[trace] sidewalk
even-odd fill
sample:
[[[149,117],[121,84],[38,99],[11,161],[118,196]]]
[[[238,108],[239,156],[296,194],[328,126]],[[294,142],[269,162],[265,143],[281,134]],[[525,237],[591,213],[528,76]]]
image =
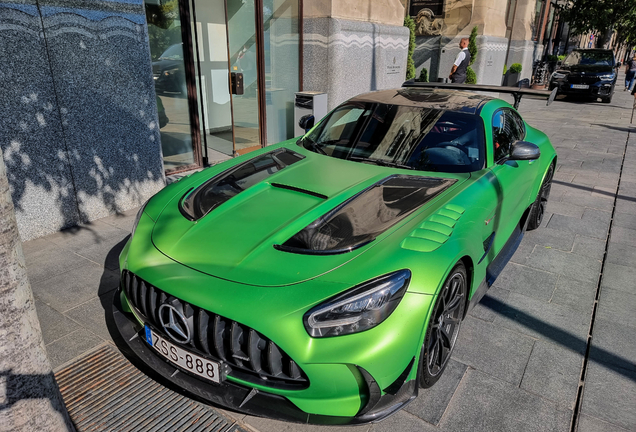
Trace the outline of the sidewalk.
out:
[[[548,209],[542,228],[527,234],[515,255],[488,294],[464,321],[453,358],[441,380],[404,410],[376,425],[342,428],[305,426],[262,419],[217,410],[240,425],[265,432],[330,430],[363,431],[570,431],[573,417],[579,432],[636,430],[636,216],[636,140],[630,122],[633,98],[621,89],[620,80],[612,104],[558,100],[546,109],[544,101],[524,99],[519,108],[527,122],[549,134],[559,158]],[[136,209],[122,215],[108,217],[84,226],[25,243],[24,251],[48,354],[57,372],[77,363],[77,358],[114,343],[104,317],[110,313],[112,295],[118,283],[118,255],[130,232]],[[593,336],[588,347],[590,328]]]

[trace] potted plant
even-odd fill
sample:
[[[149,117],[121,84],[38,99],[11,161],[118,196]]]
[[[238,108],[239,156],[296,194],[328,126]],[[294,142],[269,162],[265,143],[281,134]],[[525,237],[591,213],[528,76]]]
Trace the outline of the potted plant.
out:
[[[509,86],[517,86],[518,81],[519,82],[522,69],[522,65],[519,63],[513,63],[510,67],[507,74],[506,79],[506,85]]]

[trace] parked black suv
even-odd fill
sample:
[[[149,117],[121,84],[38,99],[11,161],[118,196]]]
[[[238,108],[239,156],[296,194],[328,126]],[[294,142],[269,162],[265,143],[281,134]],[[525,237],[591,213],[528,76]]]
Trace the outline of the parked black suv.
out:
[[[553,74],[550,79],[550,91],[557,86],[559,94],[576,95],[588,95],[594,98],[600,98],[605,103],[610,103],[613,95],[617,77],[616,69],[617,65],[612,51],[605,49],[578,49],[571,52]]]

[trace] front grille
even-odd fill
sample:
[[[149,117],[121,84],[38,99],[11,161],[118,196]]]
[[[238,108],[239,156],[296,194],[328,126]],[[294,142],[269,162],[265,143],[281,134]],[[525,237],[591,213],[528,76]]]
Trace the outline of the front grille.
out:
[[[576,74],[570,74],[567,79],[570,84],[593,84],[599,81],[601,80],[595,75],[589,75],[591,76]]]
[[[186,316],[190,324],[192,337],[190,342],[181,345],[186,349],[213,360],[222,361],[231,367],[231,371],[228,375],[256,384],[283,389],[303,389],[308,387],[309,383],[305,374],[292,359],[273,342],[255,330],[230,319],[190,304],[164,292],[125,269],[122,274],[122,284],[128,300],[145,322],[150,323],[156,330],[165,335],[158,314],[160,306],[164,304],[171,304]]]

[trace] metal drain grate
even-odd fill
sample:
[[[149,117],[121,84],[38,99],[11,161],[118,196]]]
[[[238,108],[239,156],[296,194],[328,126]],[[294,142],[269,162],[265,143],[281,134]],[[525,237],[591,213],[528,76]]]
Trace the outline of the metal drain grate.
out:
[[[111,432],[158,432],[163,431],[178,432],[248,432],[210,407],[187,398],[166,388],[154,381],[138,370],[110,344],[106,344],[77,360],[71,365],[59,371],[55,375],[67,408],[78,432],[98,431]]]

